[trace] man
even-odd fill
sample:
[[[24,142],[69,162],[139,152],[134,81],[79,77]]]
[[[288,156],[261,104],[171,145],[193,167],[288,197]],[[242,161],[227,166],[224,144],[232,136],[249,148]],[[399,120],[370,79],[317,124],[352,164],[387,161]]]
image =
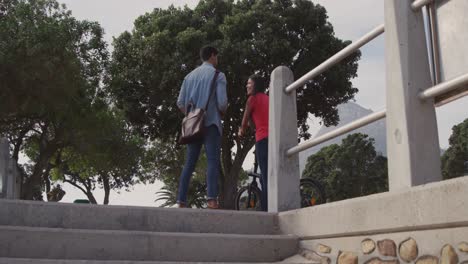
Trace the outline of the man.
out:
[[[226,79],[225,75],[221,72],[217,75],[212,95],[210,97],[210,90],[216,71],[216,67],[218,63],[218,50],[210,46],[205,46],[200,51],[200,57],[203,63],[187,75],[184,79],[178,99],[177,104],[180,110],[185,114],[187,110],[192,111],[198,108],[204,108],[209,100],[205,118],[205,133],[204,138],[196,142],[187,145],[187,154],[184,168],[180,177],[177,204],[181,207],[186,207],[187,195],[190,180],[198,160],[202,145],[205,145],[205,150],[207,157],[208,164],[206,180],[207,180],[207,202],[208,208],[216,209],[219,208],[217,200],[218,192],[218,182],[220,158],[220,150],[222,130],[221,119],[227,108]]]

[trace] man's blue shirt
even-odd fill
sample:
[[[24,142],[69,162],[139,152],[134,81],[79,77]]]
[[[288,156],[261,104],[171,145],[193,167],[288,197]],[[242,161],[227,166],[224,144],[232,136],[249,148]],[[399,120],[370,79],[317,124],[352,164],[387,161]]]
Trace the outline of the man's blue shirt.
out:
[[[205,62],[188,74],[184,79],[177,102],[177,107],[187,109],[191,102],[195,108],[204,108],[210,95],[211,84],[216,70],[213,65],[207,62]],[[222,133],[221,116],[220,112],[225,112],[227,108],[226,77],[221,71],[217,77],[215,90],[207,108],[205,120],[205,127],[215,124],[218,128],[221,135]]]

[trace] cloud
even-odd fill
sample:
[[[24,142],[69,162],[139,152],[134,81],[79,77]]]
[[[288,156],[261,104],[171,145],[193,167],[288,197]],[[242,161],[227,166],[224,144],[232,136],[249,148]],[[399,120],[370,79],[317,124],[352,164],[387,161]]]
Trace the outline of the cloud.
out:
[[[313,2],[324,6],[328,12],[329,19],[334,27],[336,35],[341,38],[349,40],[355,40],[374,28],[384,22],[383,10],[383,1],[371,0],[355,0],[351,1],[335,0],[319,0]]]
[[[60,3],[66,4],[68,9],[72,10],[72,15],[79,19],[95,21],[99,22],[105,31],[105,39],[109,44],[112,43],[112,37],[116,37],[125,31],[131,31],[133,27],[133,23],[136,18],[148,12],[152,12],[156,8],[166,8],[172,5],[179,7],[187,6],[192,8],[196,6],[198,0],[122,0],[59,0]]]

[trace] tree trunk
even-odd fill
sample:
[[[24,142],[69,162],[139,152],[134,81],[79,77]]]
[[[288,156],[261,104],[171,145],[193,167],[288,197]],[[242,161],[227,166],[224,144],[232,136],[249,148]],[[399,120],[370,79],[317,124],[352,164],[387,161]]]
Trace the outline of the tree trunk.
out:
[[[110,189],[110,185],[109,178],[106,174],[105,176],[102,176],[104,190],[105,192],[103,204],[107,205],[108,204],[109,204]]]
[[[52,144],[42,149],[44,150],[40,152],[38,160],[35,165],[33,171],[32,175],[27,179],[24,185],[23,191],[23,199],[28,200],[42,200],[42,186],[44,171],[48,168],[49,161],[57,149],[55,145]]]
[[[17,137],[13,142],[14,147],[13,151],[13,155],[12,157],[17,163],[19,159],[19,153],[25,137],[26,135],[30,130],[28,127],[27,129],[25,129],[21,130],[17,136]]]
[[[231,170],[231,174],[226,174],[226,176],[222,186],[222,190],[220,198],[220,202],[221,208],[226,209],[234,210],[235,208],[235,198],[237,194],[237,184],[239,176],[239,173],[236,174],[233,170]],[[239,169],[238,172],[240,171]]]
[[[87,197],[90,203],[95,204],[97,204],[97,202],[92,192],[91,188],[91,184],[87,184],[86,181],[82,180],[80,180],[81,184],[87,189],[85,189],[79,185],[76,181],[65,179],[64,178],[64,182],[66,182],[74,186],[83,192]],[[79,177],[78,175],[77,177]]]
[[[23,195],[23,189],[24,181],[27,176],[25,172],[19,163],[19,153],[21,149],[24,139],[26,135],[29,131],[29,127],[28,129],[21,130],[17,138],[13,141],[14,143],[13,155],[12,157],[15,162],[17,169],[20,173],[19,174],[20,180],[19,178],[20,184],[20,188],[19,193],[20,191],[20,197],[24,196]]]
[[[224,171],[223,167],[223,163],[221,160],[219,167],[220,175],[218,185],[219,189],[219,193],[218,200],[221,207],[223,208],[224,202],[224,193],[225,177],[226,177]]]
[[[92,192],[92,184],[90,180],[88,179],[86,180],[84,180],[83,183],[85,186],[87,192],[86,193],[87,196],[89,201],[93,204],[97,204],[97,201],[94,196]]]
[[[223,209],[235,209],[235,200],[237,193],[237,189],[240,172],[242,168],[243,163],[247,154],[254,144],[253,138],[252,140],[245,141],[242,147],[238,148],[238,149],[233,161],[231,158],[232,155],[231,148],[224,148],[227,144],[225,145],[223,144],[223,149],[229,149],[229,151],[223,151],[222,155],[222,159],[224,171],[224,176],[221,182],[221,190],[219,200],[220,204]]]
[[[45,190],[46,194],[50,192],[51,190],[51,182],[49,176],[51,170],[53,166],[51,165],[53,164],[48,163],[47,167],[43,173],[43,182],[45,185]]]
[[[87,191],[86,193],[87,197],[91,204],[97,204],[97,201],[94,196],[92,192],[91,191]]]
[[[22,198],[26,200],[42,200],[42,187],[43,175],[49,164],[49,161],[53,155],[58,149],[59,147],[56,141],[56,138],[50,141],[48,139],[49,135],[48,131],[49,125],[45,124],[41,126],[42,133],[39,140],[39,156],[34,167],[32,174],[26,181],[22,189],[24,192]],[[59,132],[55,130],[57,136]]]

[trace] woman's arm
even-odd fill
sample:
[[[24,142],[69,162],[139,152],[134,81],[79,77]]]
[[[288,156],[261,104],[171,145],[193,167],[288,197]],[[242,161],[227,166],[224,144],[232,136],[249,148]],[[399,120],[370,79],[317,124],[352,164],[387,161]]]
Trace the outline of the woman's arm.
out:
[[[242,121],[241,126],[238,133],[240,137],[243,137],[245,134],[246,129],[248,128],[250,116],[251,114],[250,101],[251,103],[251,97],[249,97],[246,104],[244,113]]]

